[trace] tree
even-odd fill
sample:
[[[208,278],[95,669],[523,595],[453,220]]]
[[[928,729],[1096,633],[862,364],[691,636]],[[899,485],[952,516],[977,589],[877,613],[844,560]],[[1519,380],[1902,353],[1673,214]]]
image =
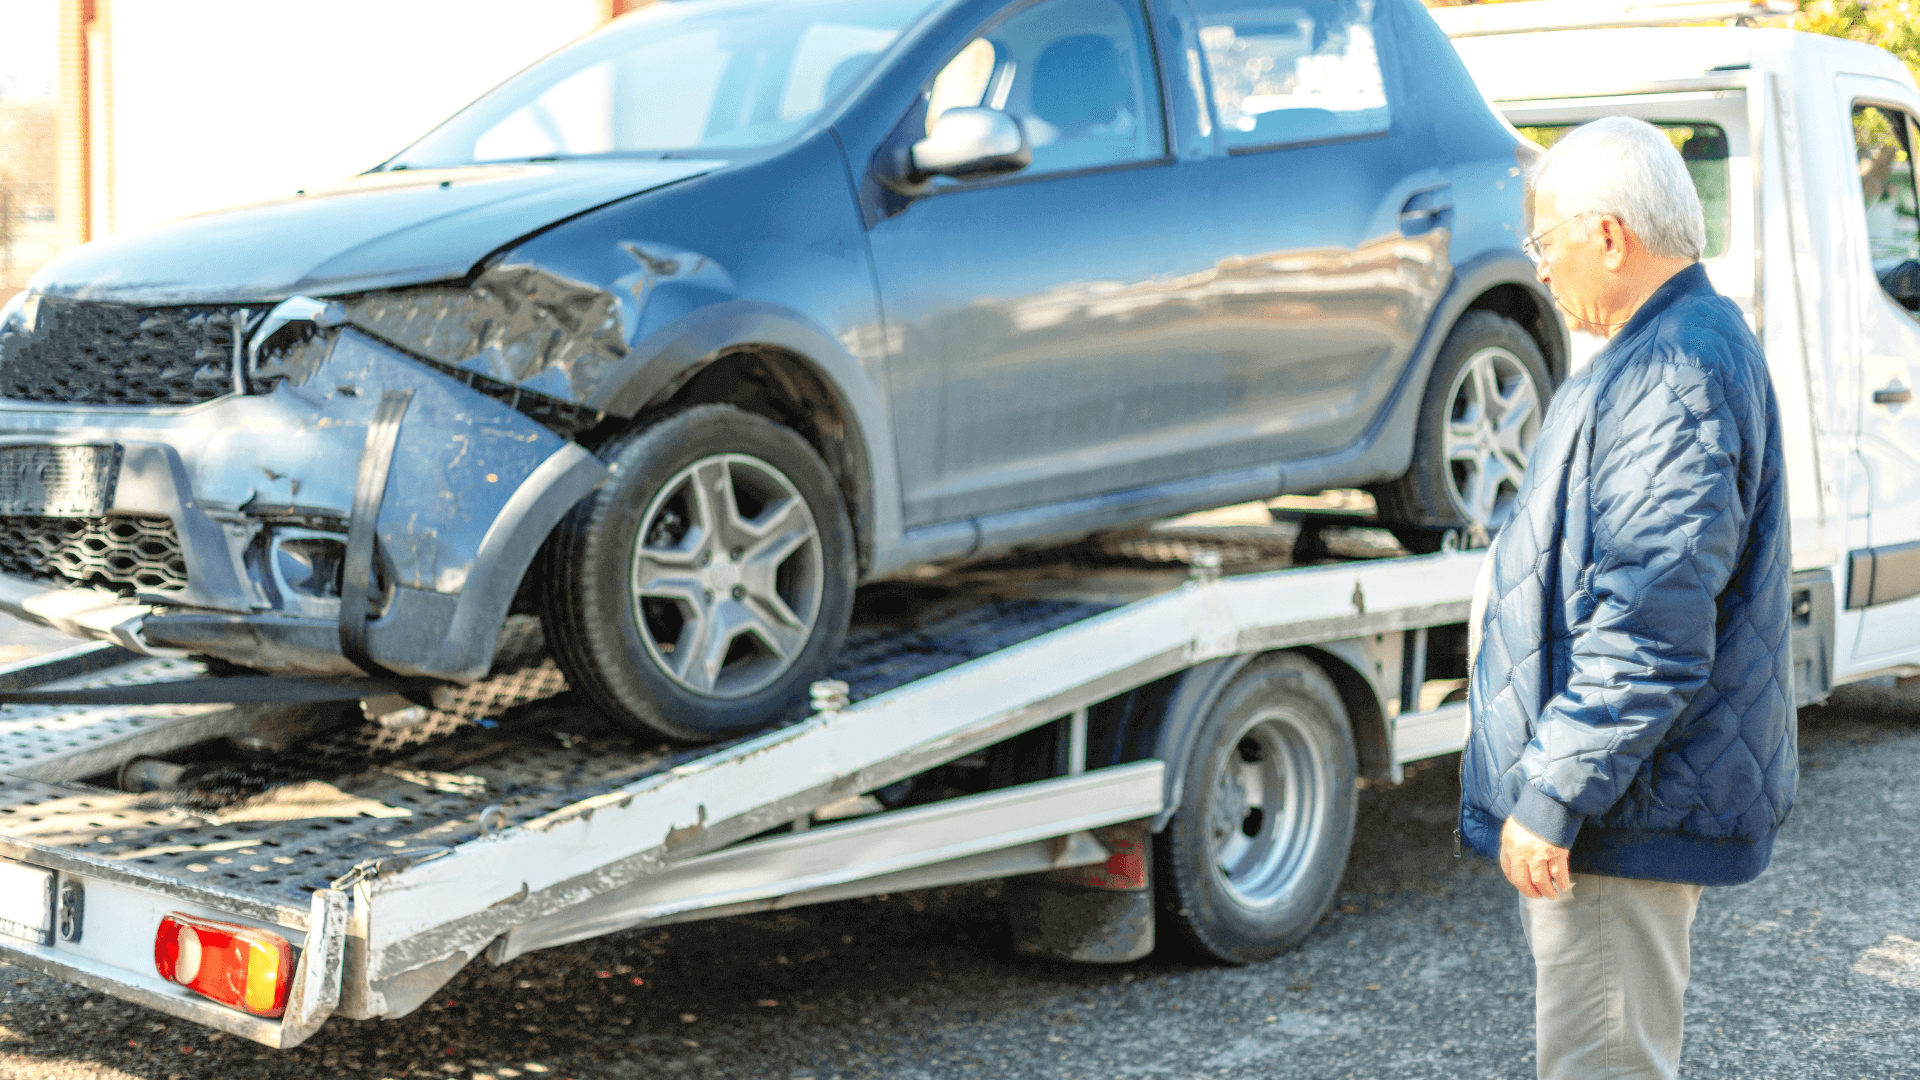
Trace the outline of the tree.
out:
[[[1861,41],[1886,49],[1898,57],[1920,78],[1920,0],[1808,0],[1796,14],[1765,20],[1764,24]]]

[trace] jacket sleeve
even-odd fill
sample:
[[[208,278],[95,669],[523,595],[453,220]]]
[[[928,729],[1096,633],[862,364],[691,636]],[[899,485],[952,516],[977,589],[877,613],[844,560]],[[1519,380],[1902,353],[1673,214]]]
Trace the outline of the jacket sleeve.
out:
[[[1584,588],[1592,614],[1574,626],[1567,687],[1547,703],[1519,764],[1525,783],[1512,815],[1529,831],[1557,846],[1570,847],[1584,819],[1601,815],[1615,804],[1711,672],[1716,647],[1718,599],[1735,569],[1746,510],[1739,495],[1740,431],[1718,376],[1683,358],[1652,357],[1628,367],[1598,402],[1589,489],[1592,543]]]

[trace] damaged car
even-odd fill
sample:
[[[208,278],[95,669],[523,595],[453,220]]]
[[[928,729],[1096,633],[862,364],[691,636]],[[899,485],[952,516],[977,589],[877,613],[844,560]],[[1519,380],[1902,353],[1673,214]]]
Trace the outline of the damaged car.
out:
[[[789,712],[831,667],[859,584],[922,564],[1050,544],[1183,512],[1325,487],[1372,486],[1384,521],[1427,550],[1445,528],[1498,527],[1516,491],[1545,402],[1566,368],[1566,333],[1520,249],[1525,144],[1487,108],[1444,37],[1414,0],[682,0],[625,17],[520,73],[381,166],[326,189],[176,221],[90,243],[47,266],[0,315],[0,609],[145,653],[210,657],[263,672],[481,678],[510,613],[537,613],[569,684],[634,728],[690,740],[739,734]]]

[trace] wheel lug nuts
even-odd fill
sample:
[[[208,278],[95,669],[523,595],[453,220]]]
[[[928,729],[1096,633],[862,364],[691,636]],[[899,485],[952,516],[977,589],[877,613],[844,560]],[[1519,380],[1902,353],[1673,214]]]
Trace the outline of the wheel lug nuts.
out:
[[[704,598],[707,602],[711,602],[714,598],[714,593],[712,589],[706,589],[704,592]]]
[[[730,553],[730,557],[732,561],[739,561],[743,555],[743,549],[735,547]]]
[[[735,585],[732,590],[732,597],[736,600],[744,599],[746,592],[744,586],[739,585]]]

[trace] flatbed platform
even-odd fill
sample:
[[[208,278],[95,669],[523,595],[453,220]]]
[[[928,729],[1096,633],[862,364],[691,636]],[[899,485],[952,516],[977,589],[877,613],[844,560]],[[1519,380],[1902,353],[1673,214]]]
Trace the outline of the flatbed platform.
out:
[[[1400,665],[1399,632],[1461,620],[1478,552],[1288,566],[1300,522],[1149,531],[867,587],[835,672],[846,696],[732,743],[691,748],[637,738],[608,722],[568,690],[531,617],[511,620],[492,674],[472,686],[443,688],[399,725],[361,718],[357,706],[9,706],[0,711],[0,856],[86,882],[95,920],[115,905],[134,922],[169,904],[208,917],[238,917],[283,930],[320,963],[302,963],[301,992],[277,1024],[214,1006],[151,974],[129,976],[109,944],[0,939],[0,955],[273,1045],[295,1044],[337,1007],[349,1016],[400,1015],[485,949],[496,959],[625,926],[832,898],[891,881],[891,888],[1084,864],[1107,857],[1088,830],[1164,813],[1172,780],[1157,759],[1090,768],[1085,760],[1087,710],[1096,703],[1215,659],[1372,634]],[[985,768],[988,749],[1050,721],[1072,722],[1073,759],[1063,775],[1010,788],[991,783],[884,805],[867,795],[942,766]],[[1465,710],[1445,704],[1398,719],[1406,737],[1393,762],[1457,747]],[[58,684],[92,686],[200,677],[194,661],[139,658]],[[177,769],[166,789],[139,791],[116,772],[136,757]],[[1344,541],[1359,555],[1396,553],[1363,535]],[[68,667],[107,660],[77,652]]]

